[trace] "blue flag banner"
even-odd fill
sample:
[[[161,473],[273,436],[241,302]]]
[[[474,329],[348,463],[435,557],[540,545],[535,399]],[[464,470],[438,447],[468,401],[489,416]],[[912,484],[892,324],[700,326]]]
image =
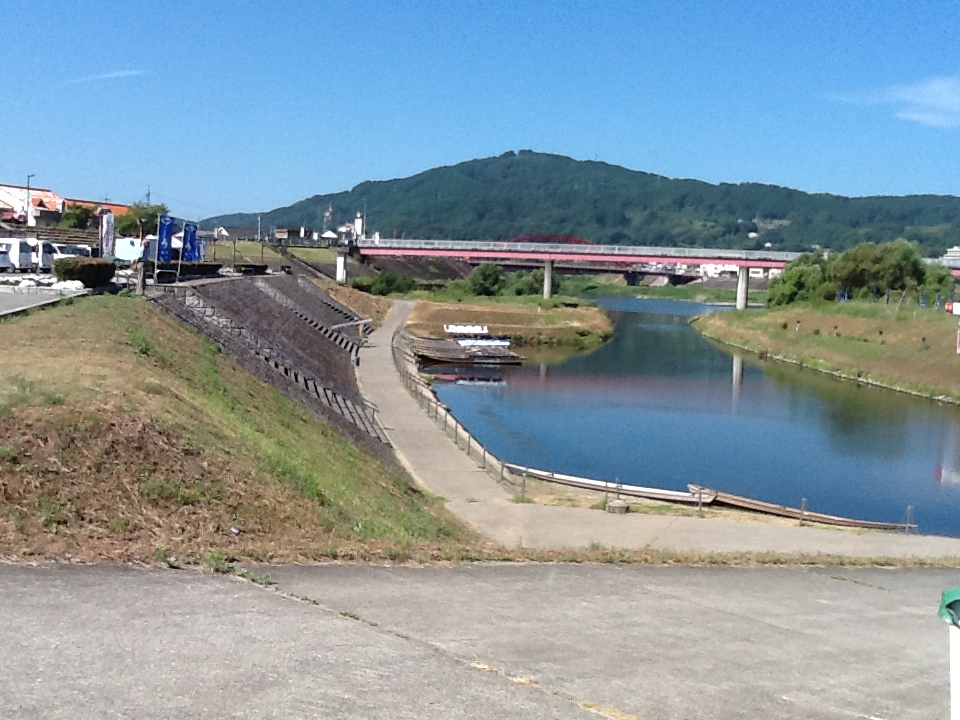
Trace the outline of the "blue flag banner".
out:
[[[197,224],[188,222],[184,224],[183,237],[183,245],[181,253],[181,258],[183,262],[196,262],[200,261],[199,245],[197,241]]]
[[[172,258],[172,239],[175,225],[174,218],[166,215],[159,216],[159,222],[157,246],[157,258],[158,262],[171,262]]]
[[[927,306],[926,301],[926,297],[925,292],[921,292],[919,300],[921,309],[925,309]]]
[[[935,302],[934,306],[936,310],[939,310],[942,302],[942,293],[938,291],[936,295]]]

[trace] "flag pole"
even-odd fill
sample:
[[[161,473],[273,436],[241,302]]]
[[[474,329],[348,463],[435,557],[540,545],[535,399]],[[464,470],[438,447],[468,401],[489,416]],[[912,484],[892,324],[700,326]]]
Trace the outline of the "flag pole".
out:
[[[187,221],[183,220],[182,235],[181,250],[178,256],[177,281],[179,282],[180,275],[182,263],[182,258],[185,248],[186,233],[186,229]]]
[[[154,243],[154,254],[153,277],[154,286],[156,289],[157,281],[157,275],[158,255],[160,235],[161,214],[158,213],[157,229]]]

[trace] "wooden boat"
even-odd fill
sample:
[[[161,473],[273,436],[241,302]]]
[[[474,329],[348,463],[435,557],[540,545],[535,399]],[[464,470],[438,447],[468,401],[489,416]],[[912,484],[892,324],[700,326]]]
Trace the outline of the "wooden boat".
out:
[[[557,473],[549,471],[526,467],[506,462],[505,466],[515,473],[546,481],[584,489],[618,494],[623,496],[636,497],[675,503],[708,505],[713,502],[716,494],[712,491],[706,489],[696,492],[686,492],[624,484]]]
[[[784,506],[709,489],[693,484],[688,484],[688,489],[692,494],[699,491],[714,494],[714,504],[794,519],[799,521],[824,524],[843,527],[883,530],[912,530],[918,527],[914,524],[881,522],[853,519]]]
[[[437,364],[446,363],[465,365],[469,364],[486,365],[509,365],[522,364],[524,358],[505,347],[497,346],[461,346],[454,340],[448,340],[421,338],[411,338],[410,347],[413,353],[417,356]]]

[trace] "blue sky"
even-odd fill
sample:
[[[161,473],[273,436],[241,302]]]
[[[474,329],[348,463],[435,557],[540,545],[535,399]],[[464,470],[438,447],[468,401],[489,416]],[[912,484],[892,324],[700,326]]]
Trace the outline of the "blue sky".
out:
[[[711,182],[756,181],[848,195],[936,193],[960,195],[960,6],[955,2],[509,2],[345,2],[102,2],[6,0],[1,51],[6,101],[0,111],[0,182],[23,184],[32,172],[34,184],[66,195],[129,202],[144,198],[147,187],[179,217],[199,218],[222,212],[268,210],[316,194],[349,189],[363,180],[402,177],[434,167],[525,148]]]

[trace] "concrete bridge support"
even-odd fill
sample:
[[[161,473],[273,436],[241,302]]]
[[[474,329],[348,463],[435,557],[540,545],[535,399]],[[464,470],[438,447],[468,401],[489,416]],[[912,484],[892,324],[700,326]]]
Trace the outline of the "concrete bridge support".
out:
[[[545,260],[544,272],[543,299],[549,299],[552,297],[553,279],[553,260]]]
[[[623,274],[628,287],[635,287],[639,285],[644,276],[640,273],[636,271],[628,271]]]
[[[741,310],[746,309],[747,305],[749,281],[749,268],[741,265],[738,270],[738,276],[736,300],[736,309]]]

